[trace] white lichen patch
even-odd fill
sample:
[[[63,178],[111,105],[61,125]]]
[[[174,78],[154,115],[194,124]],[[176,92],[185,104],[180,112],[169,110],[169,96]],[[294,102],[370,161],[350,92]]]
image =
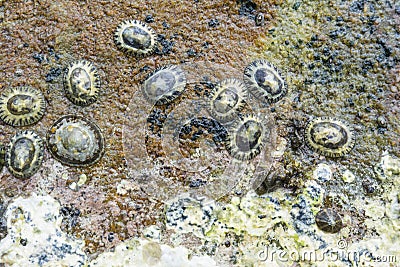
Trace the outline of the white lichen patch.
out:
[[[385,152],[382,156],[380,163],[379,162],[375,168],[375,170],[378,176],[381,180],[386,180],[386,178],[396,175],[398,176],[400,173],[400,159],[395,158],[391,156],[387,153]],[[398,178],[396,183],[400,184],[400,182]]]
[[[321,182],[325,182],[331,180],[333,175],[331,167],[328,164],[324,163],[319,163],[313,172],[313,175],[314,179],[320,180]]]
[[[83,251],[84,242],[68,236],[61,231],[60,227],[62,218],[59,213],[60,207],[59,202],[49,196],[38,196],[34,194],[27,198],[19,197],[10,203],[5,213],[8,234],[0,243],[0,262],[10,266],[82,266],[86,260],[86,256]]]
[[[214,209],[215,211],[215,203],[206,199],[195,199],[188,196],[185,196],[172,201],[167,205],[166,212],[166,223],[167,229],[171,229],[177,232],[182,233],[192,233],[199,238],[204,237],[206,233],[210,230],[213,223],[216,219]]]
[[[122,180],[117,186],[117,194],[122,195],[126,195],[131,191],[135,191],[139,189],[138,184],[131,180]]]
[[[207,236],[214,239],[223,239],[224,233],[233,232],[237,234],[247,234],[255,236],[261,236],[271,229],[277,224],[286,224],[290,219],[290,213],[286,210],[282,210],[278,199],[268,196],[264,196],[260,197],[253,193],[250,193],[242,198],[234,197],[229,204],[226,205],[219,209],[217,213],[217,221],[214,223],[212,231],[209,232]]]
[[[192,255],[190,251],[184,247],[180,246],[174,248],[163,244],[142,239],[133,239],[122,243],[116,247],[112,252],[106,252],[102,254],[96,259],[91,262],[89,266],[120,267],[145,267],[149,266],[156,267],[164,267],[168,266],[181,267],[193,266],[194,267],[210,267],[217,266],[214,260],[207,256],[198,256]]]
[[[349,170],[347,169],[343,171],[342,177],[343,181],[347,183],[352,183],[355,179],[355,175]]]

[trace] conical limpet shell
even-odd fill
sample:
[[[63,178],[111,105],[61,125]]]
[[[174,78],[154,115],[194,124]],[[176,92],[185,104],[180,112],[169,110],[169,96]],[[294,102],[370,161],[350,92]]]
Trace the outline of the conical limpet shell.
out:
[[[142,85],[142,92],[144,96],[151,104],[160,105],[166,104],[171,102],[181,95],[185,89],[186,81],[185,73],[183,71],[179,66],[171,65],[167,65],[156,69],[155,71],[148,75]]]
[[[247,99],[246,94],[246,88],[244,84],[240,81],[232,78],[233,79],[227,79],[222,81],[215,86],[210,94],[209,109],[212,116],[213,117],[220,122],[225,122],[230,121],[236,118],[239,112],[243,109]]]
[[[67,98],[73,103],[77,105],[84,106],[90,105],[96,101],[99,95],[100,85],[100,81],[96,67],[90,62],[83,60],[77,61],[70,64],[64,76],[64,90]]]
[[[5,162],[10,173],[14,176],[18,178],[27,178],[31,176],[38,171],[41,165],[43,159],[44,151],[44,143],[41,137],[37,135],[34,131],[27,131],[29,130],[18,133],[12,137],[10,144],[8,145],[5,157]]]
[[[308,145],[317,152],[323,155],[331,157],[340,157],[347,153],[351,151],[354,146],[355,142],[355,134],[353,129],[345,122],[341,120],[328,117],[322,117],[310,121],[307,126],[305,132],[305,137]]]
[[[118,26],[116,31],[114,35],[115,42],[120,49],[126,52],[138,57],[142,57],[153,52],[155,48],[157,35],[153,29],[142,22],[135,20],[128,20],[123,22]]]
[[[103,135],[99,127],[93,122],[81,116],[73,115],[67,115],[58,119],[49,129],[47,135],[47,145],[50,152],[57,160],[64,164],[71,166],[85,166],[93,164],[99,160],[103,156],[105,143]]]
[[[41,91],[32,87],[25,86],[21,87],[15,87],[9,88],[2,92],[0,96],[0,119],[6,123],[12,126],[24,126],[33,124],[39,121],[43,116],[45,112],[46,106],[46,102],[44,97]]]
[[[245,69],[244,74],[244,82],[249,91],[256,97],[261,100],[269,102],[274,103],[278,101],[287,94],[287,87],[284,79],[282,75],[278,69],[273,65],[267,61],[262,59],[254,61],[248,65]]]

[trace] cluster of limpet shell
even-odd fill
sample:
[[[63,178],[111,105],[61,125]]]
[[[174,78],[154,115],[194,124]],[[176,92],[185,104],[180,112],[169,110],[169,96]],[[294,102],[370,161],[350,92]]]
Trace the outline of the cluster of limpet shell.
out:
[[[340,157],[351,151],[354,146],[355,142],[355,134],[353,128],[351,127],[345,122],[341,120],[329,117],[322,117],[320,118],[316,118],[310,121],[307,126],[305,132],[305,137],[308,145],[313,149],[319,153],[325,156],[332,157]]]
[[[12,87],[5,90],[1,93],[0,98],[0,119],[7,124],[13,126],[24,126],[31,125],[39,121],[43,117],[46,107],[46,102],[44,97],[41,91],[32,87],[23,86],[21,87]]]
[[[222,81],[214,87],[210,95],[209,109],[211,116],[221,122],[225,122],[230,121],[237,118],[238,113],[244,108],[247,98],[245,85],[240,81],[236,79],[230,78],[232,79],[226,79]]]
[[[155,31],[144,23],[140,21],[134,20],[127,20],[119,24],[115,32],[114,37],[115,42],[119,48],[123,51],[131,54],[138,57],[142,57],[153,52],[157,41],[156,39],[157,37]]]
[[[93,122],[81,116],[73,115],[67,115],[58,119],[50,128],[47,133],[47,145],[49,150],[53,157],[62,163],[71,166],[87,166],[96,163],[101,158],[104,153],[104,145],[105,143],[103,135],[99,127]]]
[[[85,106],[89,105],[93,103],[97,100],[99,94],[100,86],[100,81],[98,73],[96,67],[90,62],[85,60],[82,60],[71,63],[67,69],[64,76],[64,89],[66,96],[70,101],[76,105]]]
[[[171,102],[181,95],[185,89],[186,83],[186,78],[185,74],[182,69],[178,66],[174,65],[168,65],[157,68],[154,72],[150,73],[143,83],[142,86],[142,92],[146,99],[152,104],[157,105],[161,105],[166,104]]]
[[[44,151],[44,143],[41,137],[33,131],[27,130],[22,132],[18,133],[12,137],[11,141],[8,146],[5,156],[5,162],[8,169],[11,174],[16,177],[24,179],[31,176],[37,172],[41,165],[43,159]]]

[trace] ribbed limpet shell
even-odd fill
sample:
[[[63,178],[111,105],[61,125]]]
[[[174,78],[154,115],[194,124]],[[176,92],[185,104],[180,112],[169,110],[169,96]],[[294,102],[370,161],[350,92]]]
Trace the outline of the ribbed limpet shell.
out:
[[[316,215],[315,220],[318,227],[320,229],[325,232],[332,233],[336,233],[340,231],[343,227],[341,216],[335,211],[333,209],[327,208],[328,209],[323,209],[319,211]]]
[[[174,65],[166,65],[158,68],[148,76],[142,85],[142,92],[145,97],[151,104],[160,105],[166,104],[171,102],[181,95],[185,88],[186,83],[186,79],[185,74],[182,69],[178,66]]]
[[[33,124],[40,120],[43,116],[46,108],[46,102],[44,97],[41,91],[32,87],[24,86],[22,87],[15,87],[9,88],[2,92],[0,96],[0,119],[6,123],[12,126],[24,126]]]
[[[273,65],[267,61],[262,59],[254,61],[248,65],[245,69],[244,74],[244,82],[249,91],[256,97],[261,100],[266,101],[272,103],[279,101],[282,97],[286,95],[287,91],[287,87],[284,79],[282,75],[278,69]]]
[[[308,145],[320,154],[331,157],[340,157],[349,152],[354,147],[355,141],[355,134],[353,129],[348,124],[341,120],[328,117],[322,117],[310,121],[307,126],[305,131],[305,135]]]
[[[14,176],[18,178],[27,178],[31,176],[37,172],[41,165],[43,159],[44,151],[44,143],[41,137],[37,135],[34,131],[27,130],[22,132],[18,133],[12,137],[11,141],[7,148],[5,156],[5,162],[10,173]]]
[[[261,121],[254,117],[249,115],[234,124],[236,125],[230,129],[230,133],[229,139],[227,143],[227,149],[230,155],[235,158],[241,160],[248,160],[252,159],[258,155],[262,150],[265,145],[266,137],[266,131]]]
[[[58,119],[50,128],[47,133],[47,145],[50,152],[57,160],[64,164],[71,166],[85,166],[93,164],[99,160],[104,153],[104,145],[105,143],[103,135],[99,127],[93,122],[81,116],[73,115],[67,115]]]
[[[247,98],[246,93],[246,88],[244,84],[240,81],[236,79],[232,78],[222,81],[214,87],[210,95],[210,99],[209,106],[210,114],[217,120],[221,122],[225,122],[230,121],[236,118],[238,113],[242,110],[246,102],[245,102]]]
[[[96,101],[98,97],[100,88],[100,81],[98,73],[96,68],[90,61],[80,60],[82,61],[77,61],[70,64],[64,76],[64,90],[67,98],[73,103],[77,105],[84,106],[90,105]]]
[[[117,46],[123,51],[134,55],[140,57],[144,56],[153,52],[155,48],[156,42],[156,34],[153,29],[142,22],[135,20],[128,20],[123,22],[118,26],[114,36]]]

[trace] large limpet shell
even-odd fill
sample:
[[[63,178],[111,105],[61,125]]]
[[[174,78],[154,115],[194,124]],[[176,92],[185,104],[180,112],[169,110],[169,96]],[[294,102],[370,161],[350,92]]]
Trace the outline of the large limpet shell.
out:
[[[67,98],[73,103],[77,105],[84,106],[90,105],[96,101],[98,97],[100,88],[100,81],[98,73],[96,68],[90,61],[80,60],[82,61],[77,61],[70,64],[64,76],[64,90]]]
[[[353,129],[345,122],[341,120],[328,117],[322,117],[310,121],[307,126],[305,132],[305,137],[309,146],[319,153],[326,156],[333,157],[340,157],[352,150],[354,146],[355,142],[355,134]]]
[[[237,122],[236,122],[234,126],[230,129],[229,134],[230,134],[229,139],[227,143],[227,149],[230,155],[235,158],[239,160],[248,160],[252,159],[258,155],[262,150],[265,146],[266,138],[266,131],[265,127],[260,120],[250,115]]]
[[[0,119],[6,123],[12,126],[24,126],[33,124],[40,120],[43,116],[46,108],[46,102],[44,97],[41,91],[32,87],[24,86],[22,87],[15,87],[9,88],[2,92],[0,96]]]
[[[280,100],[287,92],[287,87],[284,79],[282,75],[278,69],[273,65],[267,61],[262,59],[254,61],[248,65],[245,69],[244,74],[244,82],[249,91],[256,97],[261,100],[264,100],[271,103],[274,103]]]
[[[326,209],[321,209],[316,215],[315,220],[318,227],[320,229],[325,232],[332,233],[336,233],[340,231],[343,227],[343,223],[340,215],[335,211],[332,209],[328,208]]]
[[[153,29],[142,22],[135,20],[127,20],[119,24],[116,31],[114,35],[115,42],[119,48],[125,52],[132,54],[138,57],[142,57],[153,52],[155,48],[157,35]]]
[[[31,176],[37,172],[41,165],[43,159],[44,151],[44,144],[42,138],[33,131],[27,130],[22,132],[18,133],[12,137],[11,141],[7,148],[5,156],[5,162],[10,173],[14,176],[18,178],[27,178]]]
[[[183,71],[179,66],[173,65],[168,65],[157,68],[155,71],[148,75],[142,85],[142,92],[145,97],[151,104],[160,105],[166,104],[171,102],[181,95],[185,89],[186,81],[185,73]]]
[[[245,102],[247,98],[246,93],[246,88],[244,84],[240,81],[236,79],[233,78],[222,81],[214,87],[210,95],[209,107],[210,113],[214,118],[220,122],[225,122],[230,121],[236,118],[238,113],[242,110],[246,102]]]
[[[93,164],[99,160],[104,153],[104,145],[105,143],[103,135],[99,127],[93,122],[81,116],[75,115],[67,115],[58,119],[50,128],[47,133],[47,145],[50,152],[54,157],[56,159],[62,163],[71,166],[85,166]]]

